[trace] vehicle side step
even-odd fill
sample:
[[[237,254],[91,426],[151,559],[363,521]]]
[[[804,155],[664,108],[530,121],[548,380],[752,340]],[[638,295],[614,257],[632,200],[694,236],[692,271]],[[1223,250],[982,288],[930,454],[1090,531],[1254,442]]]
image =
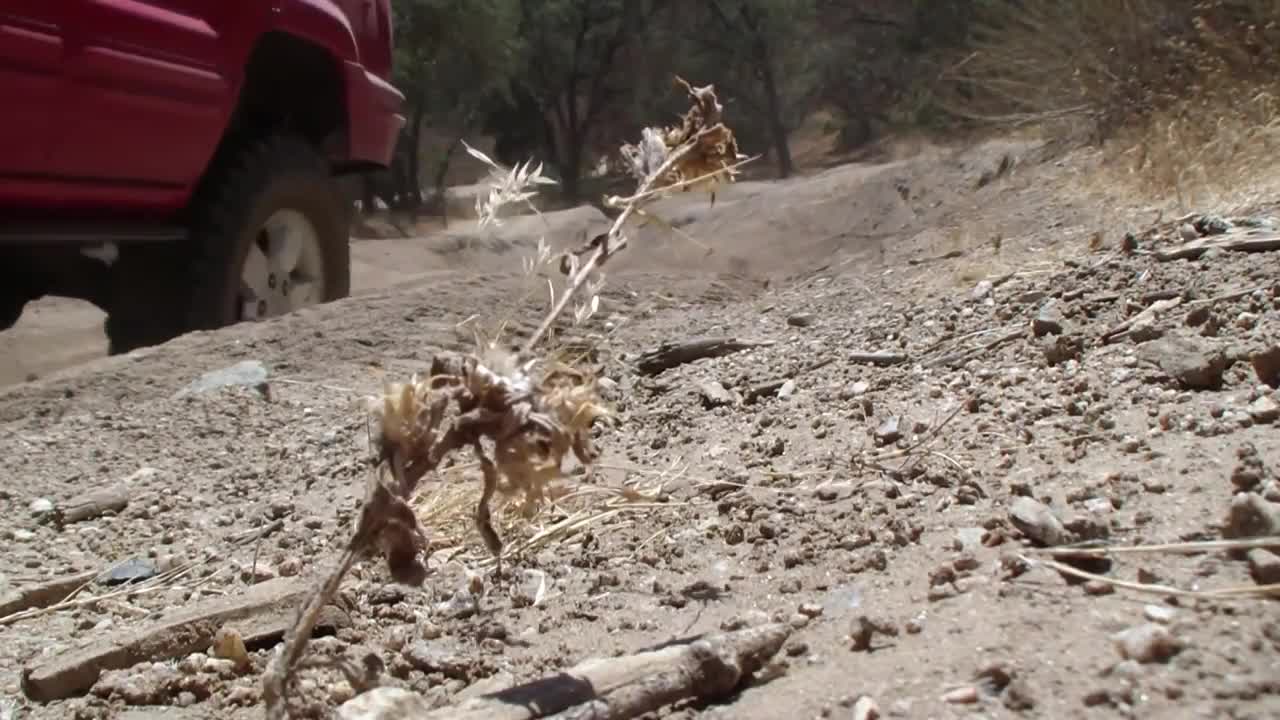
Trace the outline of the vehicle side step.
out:
[[[105,223],[101,224],[67,225],[44,225],[0,224],[0,245],[94,245],[113,244],[120,245],[140,243],[171,242],[180,241],[186,237],[186,231],[179,226],[130,226]]]

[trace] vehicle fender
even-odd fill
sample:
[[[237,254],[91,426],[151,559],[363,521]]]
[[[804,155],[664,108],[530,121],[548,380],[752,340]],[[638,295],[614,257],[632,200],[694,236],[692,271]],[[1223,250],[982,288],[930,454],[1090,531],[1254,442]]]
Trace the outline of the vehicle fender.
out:
[[[272,29],[290,34],[313,43],[330,51],[338,60],[359,62],[359,53],[356,39],[348,17],[330,0],[275,0],[272,4]]]

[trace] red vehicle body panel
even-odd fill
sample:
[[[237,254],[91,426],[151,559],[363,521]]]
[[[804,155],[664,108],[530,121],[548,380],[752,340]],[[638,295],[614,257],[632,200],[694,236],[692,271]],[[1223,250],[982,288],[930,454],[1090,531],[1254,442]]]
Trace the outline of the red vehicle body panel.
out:
[[[184,207],[209,162],[235,109],[251,53],[266,32],[284,32],[327,50],[339,65],[347,109],[347,160],[387,166],[404,119],[399,110],[404,97],[388,82],[391,69],[390,0],[0,0],[0,151],[0,209],[53,210],[75,214],[102,212],[158,218],[171,216]]]

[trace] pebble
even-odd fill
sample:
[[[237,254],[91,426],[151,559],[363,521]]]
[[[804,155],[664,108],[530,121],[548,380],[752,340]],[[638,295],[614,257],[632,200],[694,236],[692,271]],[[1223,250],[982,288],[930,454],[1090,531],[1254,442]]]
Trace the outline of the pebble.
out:
[[[1154,623],[1145,623],[1114,634],[1112,639],[1123,658],[1143,663],[1164,662],[1180,651],[1182,645],[1165,626]]]
[[[1250,362],[1259,381],[1272,387],[1280,387],[1280,344],[1273,344],[1250,355]]]
[[[1249,416],[1255,423],[1262,424],[1271,424],[1276,422],[1280,417],[1280,404],[1270,396],[1264,395],[1253,401],[1248,407]]]
[[[38,518],[42,518],[53,513],[55,508],[54,503],[47,498],[42,497],[34,500],[29,504],[29,509],[32,516]]]
[[[944,694],[942,698],[944,702],[951,704],[970,704],[977,703],[979,699],[979,690],[974,686],[965,686],[950,690]]]
[[[1269,502],[1259,494],[1250,492],[1241,492],[1233,495],[1227,519],[1222,532],[1224,538],[1233,539],[1280,535],[1280,507]]]
[[[1164,625],[1170,624],[1176,616],[1176,611],[1165,606],[1152,604],[1148,604],[1144,606],[1144,616],[1147,620]]]
[[[815,318],[813,314],[805,312],[793,314],[787,317],[786,321],[789,326],[805,328],[813,325]]]
[[[1260,585],[1266,585],[1280,583],[1280,556],[1269,550],[1261,548],[1255,548],[1246,553],[1252,578]]]
[[[1018,497],[1009,508],[1009,520],[1025,535],[1042,546],[1057,546],[1071,542],[1071,536],[1060,520],[1049,507],[1031,497]]]
[[[881,716],[881,712],[875,700],[869,696],[863,695],[857,699],[853,706],[852,715],[852,720],[878,720]]]

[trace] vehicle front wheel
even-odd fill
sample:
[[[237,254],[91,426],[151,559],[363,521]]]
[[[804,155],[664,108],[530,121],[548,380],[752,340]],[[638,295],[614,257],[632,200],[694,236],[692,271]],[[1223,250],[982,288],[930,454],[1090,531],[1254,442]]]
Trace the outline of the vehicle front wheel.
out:
[[[128,283],[120,291],[107,323],[112,354],[165,341],[180,333],[276,317],[301,308],[346,297],[350,289],[350,259],[348,219],[344,198],[324,159],[304,139],[280,135],[242,151],[202,188],[194,202],[189,239],[181,251],[186,282],[169,290],[180,295],[171,310],[171,322],[160,322],[155,313],[163,298],[145,297],[147,284]]]

